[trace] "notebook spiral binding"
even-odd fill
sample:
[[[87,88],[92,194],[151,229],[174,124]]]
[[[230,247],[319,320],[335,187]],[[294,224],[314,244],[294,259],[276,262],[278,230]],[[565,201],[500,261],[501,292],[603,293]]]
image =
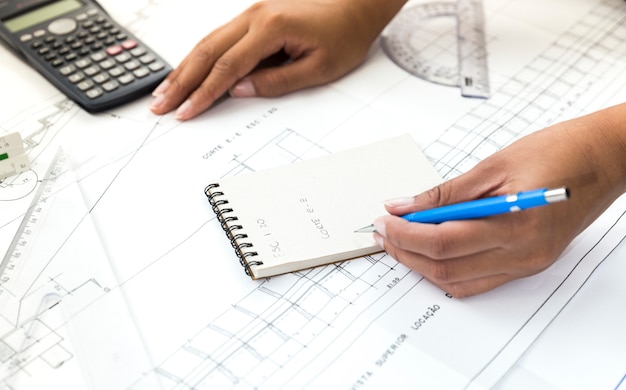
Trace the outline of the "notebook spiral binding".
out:
[[[263,261],[254,260],[250,260],[251,257],[258,256],[258,253],[252,250],[253,244],[246,242],[241,242],[249,236],[241,231],[244,226],[234,223],[239,219],[235,216],[230,214],[234,212],[233,208],[227,207],[229,200],[222,198],[226,195],[219,189],[219,183],[211,183],[205,189],[205,194],[210,204],[220,223],[221,227],[226,234],[239,259],[240,263],[244,268],[247,275],[251,275],[250,266],[263,265]]]

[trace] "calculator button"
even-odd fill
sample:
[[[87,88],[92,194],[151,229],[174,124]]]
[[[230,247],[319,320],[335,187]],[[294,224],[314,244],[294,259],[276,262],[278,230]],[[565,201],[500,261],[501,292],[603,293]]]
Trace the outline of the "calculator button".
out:
[[[33,35],[34,37],[39,38],[45,35],[46,35],[46,31],[42,29],[40,29],[35,31],[34,30]]]
[[[142,78],[145,77],[150,74],[150,70],[149,69],[145,67],[142,67],[133,71],[134,76],[138,78]]]
[[[113,80],[112,80],[102,84],[103,89],[108,92],[110,92],[118,88],[119,87],[119,83],[117,81]]]
[[[77,84],[77,86],[81,91],[85,91],[94,86],[94,82],[92,80],[88,79]]]
[[[105,60],[100,62],[99,64],[101,68],[106,70],[111,68],[115,66],[116,64],[116,62],[112,59],[109,58]]]
[[[73,83],[77,83],[81,81],[85,78],[84,74],[81,72],[76,72],[78,73],[71,74],[68,78],[69,81]]]
[[[31,34],[24,34],[20,36],[20,41],[25,42],[27,42],[33,39],[33,35]]]
[[[58,35],[64,35],[69,33],[73,31],[77,28],[77,23],[74,19],[66,18],[62,18],[54,21],[48,25],[48,31],[53,34]]]
[[[67,61],[71,61],[77,58],[77,55],[74,53],[69,53],[69,54],[65,56],[65,60]]]
[[[132,59],[124,64],[124,66],[127,70],[131,71],[136,69],[140,67],[141,66],[140,62],[135,59]]]
[[[105,60],[107,57],[106,53],[102,51],[94,53],[89,57],[95,62],[99,62]]]
[[[128,61],[131,59],[131,55],[130,54],[126,52],[122,52],[122,53],[116,56],[115,55],[115,60],[120,63],[123,63]]]
[[[92,76],[99,72],[100,70],[100,68],[98,66],[94,65],[88,67],[83,70],[86,75],[88,76]]]
[[[128,50],[130,50],[136,47],[137,46],[137,42],[136,41],[131,39],[132,40],[127,40],[123,42],[122,43],[121,45],[123,49]]]
[[[66,65],[66,66],[59,68],[59,71],[62,75],[66,76],[76,71],[76,67],[73,65]]]
[[[118,78],[118,79],[121,84],[125,85],[131,83],[135,79],[133,75],[131,74],[125,74]]]
[[[94,88],[86,92],[87,97],[94,99],[102,95],[103,94],[103,90],[99,88]]]
[[[107,48],[106,50],[107,54],[111,56],[115,56],[119,54],[123,51],[122,47],[118,45],[114,46],[112,46]]]
[[[121,67],[119,66],[109,70],[109,74],[113,77],[118,77],[125,73],[125,70]]]
[[[58,58],[52,61],[51,64],[54,67],[58,67],[64,63],[64,61]]]
[[[93,77],[93,79],[96,83],[101,84],[109,80],[109,75],[106,73],[101,73]]]
[[[75,62],[75,65],[79,68],[84,68],[90,65],[93,62],[88,58],[84,58]]]
[[[164,68],[166,66],[161,62],[156,62],[149,65],[148,65],[150,69],[152,72],[156,72]]]
[[[130,52],[133,56],[138,57],[142,56],[142,55],[146,54],[146,49],[142,47],[137,47],[131,50],[130,51]]]
[[[155,61],[155,57],[151,54],[147,54],[139,58],[140,62],[143,64],[147,64],[151,63]]]

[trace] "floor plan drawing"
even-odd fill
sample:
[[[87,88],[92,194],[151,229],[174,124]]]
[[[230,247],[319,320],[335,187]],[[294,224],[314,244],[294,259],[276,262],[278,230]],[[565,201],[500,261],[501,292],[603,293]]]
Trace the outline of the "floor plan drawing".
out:
[[[224,99],[197,119],[180,123],[170,114],[158,118],[148,111],[149,96],[101,115],[88,114],[47,85],[34,95],[43,81],[11,61],[0,78],[8,86],[23,85],[23,97],[12,99],[5,90],[1,101],[11,105],[11,112],[0,114],[0,134],[21,132],[33,169],[0,182],[0,242],[5,251],[0,276],[0,389],[16,390],[51,384],[56,388],[131,389],[397,388],[408,387],[495,388],[541,337],[624,238],[626,205],[623,197],[572,243],[559,261],[543,273],[511,283],[489,293],[467,299],[455,299],[383,252],[362,258],[256,281],[247,277],[202,191],[212,180],[288,164],[409,132],[441,175],[448,180],[468,170],[480,160],[525,135],[554,123],[625,100],[626,3],[612,0],[574,1],[571,14],[544,28],[521,11],[516,0],[485,0],[491,91],[489,99],[464,99],[457,91],[416,78],[396,66],[376,44],[364,65],[337,82],[278,98]],[[186,23],[179,8],[200,6],[190,1],[110,1],[101,3],[152,46],[167,46],[157,25],[170,17],[176,25],[197,21],[201,15],[190,15]],[[212,23],[224,22],[251,2],[239,1],[215,10],[211,4],[201,5]],[[187,46],[200,39],[197,26],[181,32]],[[11,257],[17,241],[29,250],[20,258]],[[551,0],[545,4],[547,13],[564,5],[566,0]],[[60,148],[64,152],[63,169],[53,170]],[[50,171],[62,178],[51,187]],[[40,195],[47,186],[51,190],[42,205]],[[499,52],[517,43],[514,54]],[[28,219],[43,210],[41,222]]]

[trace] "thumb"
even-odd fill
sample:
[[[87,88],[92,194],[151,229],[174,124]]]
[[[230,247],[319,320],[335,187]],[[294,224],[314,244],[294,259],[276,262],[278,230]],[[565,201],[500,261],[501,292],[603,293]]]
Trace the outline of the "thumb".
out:
[[[316,70],[315,61],[310,57],[304,57],[296,60],[284,62],[282,64],[268,67],[261,67],[256,69],[234,84],[229,91],[231,96],[236,97],[275,97],[284,95],[298,90],[332,81],[340,76],[325,74]]]
[[[481,198],[491,194],[494,188],[486,178],[480,175],[474,170],[470,171],[453,179],[444,182],[420,194],[410,197],[396,198],[385,201],[385,208],[390,214],[397,215],[402,215],[413,212]]]

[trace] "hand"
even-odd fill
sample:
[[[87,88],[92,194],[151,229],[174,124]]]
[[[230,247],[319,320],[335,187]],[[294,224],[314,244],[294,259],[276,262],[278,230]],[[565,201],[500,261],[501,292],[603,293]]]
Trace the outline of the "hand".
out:
[[[455,297],[474,295],[492,289],[509,281],[538,273],[553,264],[571,241],[603,212],[626,188],[626,131],[622,130],[626,119],[626,103],[591,115],[559,124],[525,137],[481,162],[470,171],[413,198],[397,199],[388,202],[386,208],[393,215],[380,217],[374,224],[378,232],[374,238],[391,256],[420,274]],[[485,197],[508,194],[543,187],[555,188],[567,185],[571,193],[570,200],[542,207],[475,220],[445,222],[438,225],[410,223],[396,216],[419,210]]]
[[[333,81],[353,69],[363,61],[371,44],[385,25],[406,0],[301,0],[296,2],[287,0],[269,0],[255,4],[233,20],[205,37],[153,93],[155,97],[150,107],[155,114],[164,114],[178,107],[175,116],[181,120],[190,119],[210,107],[214,102],[228,91],[233,96],[278,96],[300,89]],[[284,59],[277,64],[271,64],[273,59],[282,55]],[[270,66],[262,66],[264,61],[269,61]]]

